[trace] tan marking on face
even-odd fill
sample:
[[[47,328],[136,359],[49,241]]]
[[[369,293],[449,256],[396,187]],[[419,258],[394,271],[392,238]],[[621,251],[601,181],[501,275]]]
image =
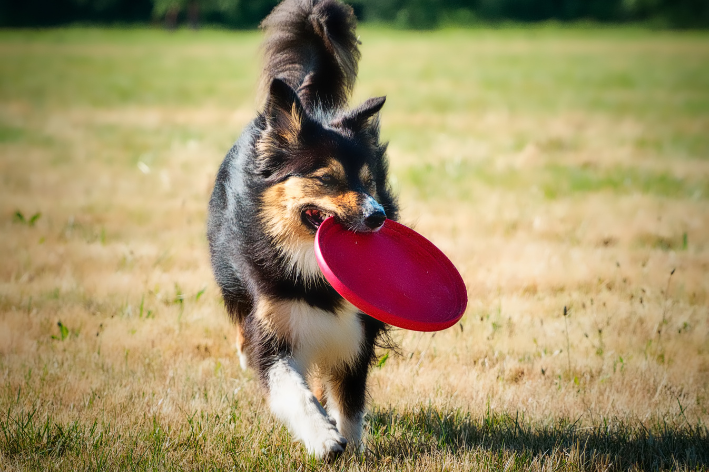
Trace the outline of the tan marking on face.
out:
[[[311,235],[303,225],[300,218],[300,211],[304,204],[310,183],[306,179],[298,177],[292,177],[267,189],[263,196],[263,217],[267,232],[280,244],[287,246],[302,242],[303,239],[311,239]]]
[[[291,269],[294,273],[303,277],[305,282],[316,280],[322,275],[317,263],[314,252],[314,235],[310,229],[303,224],[301,217],[301,211],[304,205],[309,204],[319,206],[324,210],[334,212],[312,196],[320,193],[314,182],[310,179],[299,177],[291,177],[285,181],[275,185],[267,190],[263,197],[263,210],[262,217],[266,231],[273,239],[284,255],[288,257]]]
[[[373,176],[369,167],[365,165],[361,169],[359,173],[359,177],[360,181],[369,193],[374,191],[374,180]]]
[[[292,270],[305,278],[306,283],[310,280],[316,280],[322,276],[313,252],[314,230],[302,222],[301,212],[305,206],[314,206],[326,213],[338,216],[347,222],[359,217],[364,194],[351,190],[343,191],[333,190],[343,187],[336,185],[345,181],[346,177],[345,170],[341,163],[334,159],[330,159],[327,166],[318,169],[304,177],[292,176],[266,190],[262,198],[263,206],[262,218],[266,231],[288,259]],[[317,179],[330,175],[336,182],[331,185],[323,183]]]
[[[346,180],[346,175],[345,170],[341,163],[334,159],[330,159],[327,166],[318,169],[309,175],[315,177],[322,177],[326,175],[332,176],[336,181],[343,182]]]
[[[361,201],[361,194],[357,192],[353,191],[347,191],[332,198],[332,202],[339,210],[340,208],[340,213],[351,213],[359,211],[359,205]]]
[[[356,192],[348,192],[334,196],[327,195],[323,190],[322,185],[311,178],[293,176],[273,186],[266,191],[263,196],[264,210],[264,220],[267,232],[283,247],[292,249],[299,248],[304,242],[313,240],[313,234],[302,222],[300,213],[304,206],[313,205],[331,214],[341,214],[352,205],[357,205]],[[309,177],[321,177],[325,175],[330,175],[335,179],[341,181],[345,179],[345,171],[343,167],[338,161],[331,159],[327,167],[320,168],[309,175]]]

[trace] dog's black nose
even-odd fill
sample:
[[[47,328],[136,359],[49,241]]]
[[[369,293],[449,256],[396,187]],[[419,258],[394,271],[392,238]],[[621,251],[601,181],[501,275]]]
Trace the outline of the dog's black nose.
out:
[[[369,228],[373,230],[379,229],[384,223],[387,217],[385,213],[381,210],[377,210],[368,216],[364,219],[364,224]]]

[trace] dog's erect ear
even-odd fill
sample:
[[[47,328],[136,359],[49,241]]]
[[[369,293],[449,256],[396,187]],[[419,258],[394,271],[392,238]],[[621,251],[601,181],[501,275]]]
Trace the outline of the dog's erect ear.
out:
[[[301,102],[295,91],[283,81],[276,78],[271,83],[263,115],[267,125],[256,146],[259,152],[258,168],[261,175],[266,178],[278,178],[283,172],[290,155],[289,150],[298,143],[302,127],[307,118]]]
[[[344,115],[333,122],[333,126],[341,127],[352,130],[355,133],[363,129],[370,119],[376,115],[381,110],[387,98],[383,96],[382,97],[370,98],[358,107],[349,111]]]
[[[278,137],[287,142],[295,142],[299,134],[305,114],[302,104],[296,92],[281,79],[276,78],[271,82],[264,112],[270,131],[275,132]]]

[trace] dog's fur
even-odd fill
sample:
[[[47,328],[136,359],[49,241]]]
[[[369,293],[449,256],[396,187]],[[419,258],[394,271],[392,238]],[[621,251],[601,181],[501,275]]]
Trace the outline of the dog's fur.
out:
[[[209,206],[208,236],[213,270],[227,309],[237,326],[237,347],[242,366],[254,368],[268,396],[271,411],[303,442],[310,455],[331,458],[344,451],[347,444],[361,447],[368,370],[376,359],[374,349],[386,339],[387,326],[357,310],[329,285],[318,268],[314,253],[314,238],[318,225],[329,215],[352,231],[377,231],[387,218],[397,219],[397,205],[388,185],[385,146],[379,142],[378,113],[384,103],[384,97],[370,99],[357,108],[345,108],[356,77],[359,54],[353,10],[336,0],[285,0],[261,24],[266,31],[265,66],[261,82],[266,94],[262,112],[247,126],[220,166]],[[315,373],[324,393],[320,402],[307,383]]]

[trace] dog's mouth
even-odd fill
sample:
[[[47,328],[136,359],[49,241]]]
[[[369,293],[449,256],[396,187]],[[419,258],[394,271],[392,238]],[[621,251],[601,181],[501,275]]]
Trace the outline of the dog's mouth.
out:
[[[301,218],[304,224],[308,226],[314,230],[317,230],[324,220],[334,215],[321,209],[314,207],[307,207],[302,210],[301,214]]]

